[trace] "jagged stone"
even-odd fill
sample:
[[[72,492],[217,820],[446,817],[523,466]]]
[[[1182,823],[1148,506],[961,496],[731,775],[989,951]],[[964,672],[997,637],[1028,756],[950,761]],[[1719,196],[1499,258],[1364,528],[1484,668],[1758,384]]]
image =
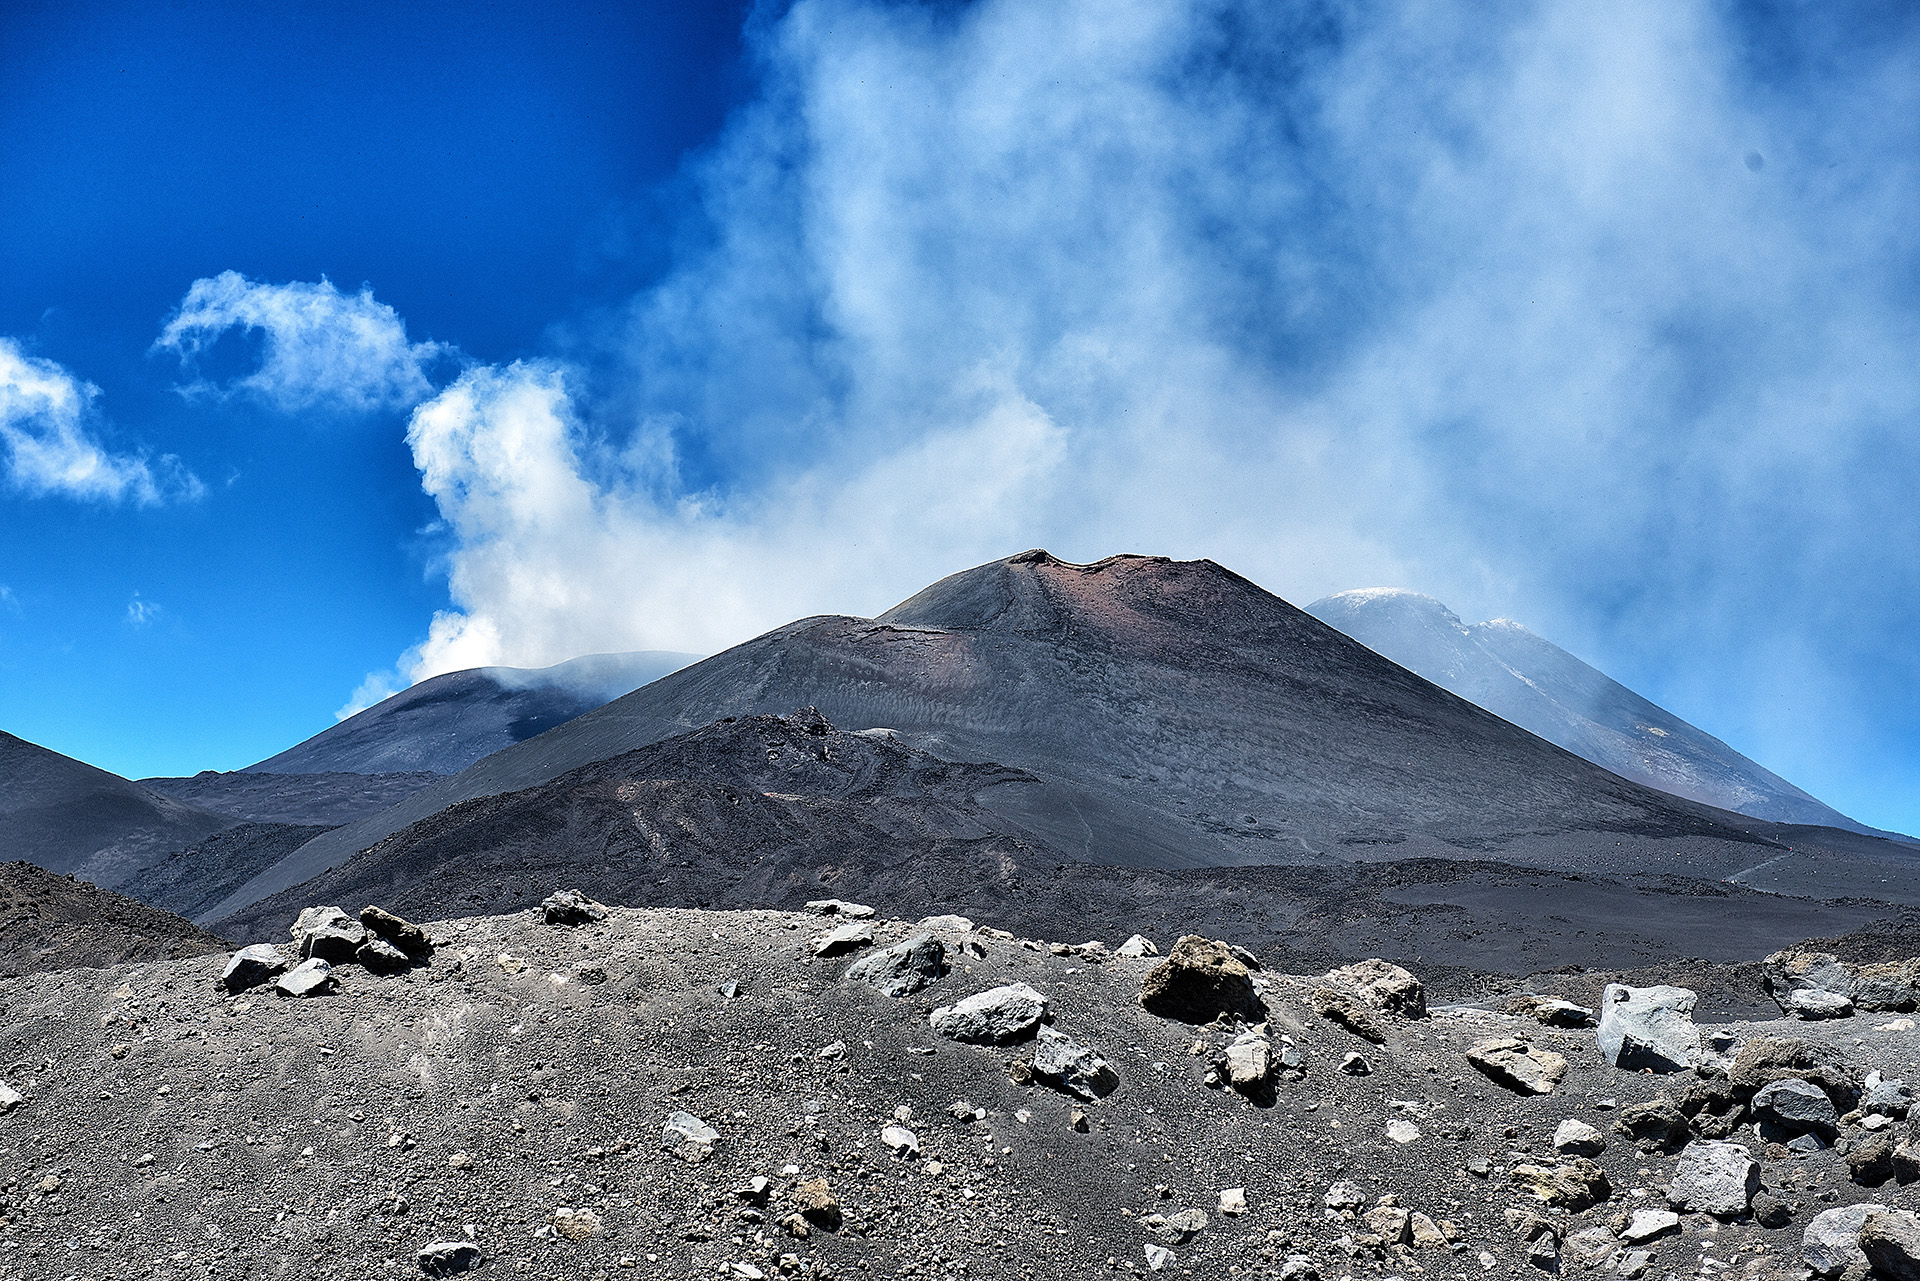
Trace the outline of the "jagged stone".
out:
[[[314,958],[302,962],[277,979],[276,988],[283,996],[299,998],[319,996],[331,991],[336,984],[332,964],[322,959]]]
[[[421,1247],[415,1255],[421,1272],[430,1277],[450,1276],[477,1268],[484,1258],[478,1245],[470,1241],[436,1241]]]
[[[875,909],[870,906],[837,899],[825,899],[806,902],[805,907],[808,912],[817,914],[843,917],[849,919],[869,919],[875,916]]]
[[[842,925],[815,940],[812,947],[815,955],[825,958],[844,954],[872,944],[875,936],[873,924],[867,922],[852,922]]]
[[[849,980],[863,982],[892,997],[903,998],[923,989],[947,972],[944,944],[930,933],[921,933],[855,961],[845,973]]]
[[[1354,996],[1329,986],[1322,986],[1311,992],[1310,1003],[1317,1014],[1376,1044],[1385,1044],[1386,1033],[1375,1021],[1367,1008]]]
[[[1744,1043],[1729,1069],[1728,1078],[1735,1090],[1750,1097],[1761,1088],[1778,1081],[1791,1079],[1809,1081],[1826,1093],[1840,1115],[1851,1111],[1859,1098],[1860,1076],[1839,1050],[1829,1045],[1793,1037],[1755,1037]]]
[[[670,1114],[663,1126],[662,1147],[678,1158],[690,1164],[702,1162],[711,1157],[715,1146],[721,1137],[719,1132],[696,1116],[684,1111],[676,1111]]]
[[[1852,1000],[1857,1009],[1875,1012],[1912,1011],[1920,1007],[1920,958],[1902,961],[1876,963],[1858,967]]]
[[[1553,1144],[1555,1151],[1565,1155],[1588,1157],[1599,1156],[1605,1149],[1608,1141],[1599,1130],[1575,1118],[1569,1118],[1562,1121],[1555,1130]]]
[[[380,973],[395,973],[408,968],[413,964],[413,958],[389,941],[379,936],[369,936],[355,952],[355,960],[368,970]]]
[[[1611,1186],[1603,1170],[1589,1159],[1576,1158],[1572,1161],[1549,1167],[1526,1163],[1514,1166],[1509,1179],[1517,1187],[1530,1193],[1547,1204],[1576,1214],[1611,1198]]]
[[[1179,940],[1170,955],[1149,971],[1143,982],[1139,1003],[1151,1014],[1195,1024],[1209,1023],[1224,1015],[1258,1021],[1265,1015],[1246,965],[1235,957],[1227,944],[1186,935]]]
[[[1562,1028],[1583,1028],[1595,1026],[1595,1010],[1561,998],[1528,993],[1510,996],[1503,1007],[1506,1013],[1532,1018],[1546,1026]]]
[[[370,932],[388,941],[411,957],[418,959],[428,956],[433,951],[431,938],[423,928],[377,906],[367,905],[360,913],[360,923]]]
[[[790,1198],[798,1215],[806,1222],[829,1231],[836,1230],[843,1221],[842,1205],[826,1179],[818,1178],[797,1183],[791,1192]]]
[[[1758,1117],[1780,1127],[1789,1135],[1813,1132],[1830,1142],[1839,1132],[1839,1114],[1828,1095],[1814,1083],[1789,1077],[1760,1088],[1752,1097],[1751,1108]]]
[[[1116,956],[1132,958],[1154,957],[1160,955],[1159,949],[1153,942],[1138,934],[1134,934],[1116,949]]]
[[[1880,1187],[1895,1176],[1894,1141],[1887,1135],[1875,1135],[1857,1142],[1847,1151],[1845,1159],[1852,1181],[1865,1187]]]
[[[1379,1010],[1407,1018],[1424,1018],[1426,1014],[1424,985],[1415,975],[1401,967],[1377,958],[1373,958],[1340,968],[1325,975],[1329,981],[1354,990],[1365,1003]]]
[[[1088,1100],[1111,1094],[1118,1085],[1118,1077],[1107,1061],[1094,1050],[1045,1025],[1038,1027],[1032,1070],[1036,1077],[1067,1092]]]
[[[589,898],[579,889],[555,891],[542,902],[544,918],[548,924],[562,926],[580,926],[606,919],[609,914],[608,907]]]
[[[924,918],[918,923],[917,928],[924,931],[938,931],[959,934],[966,934],[974,931],[975,923],[971,918],[955,914],[943,914]]]
[[[1803,1232],[1802,1259],[1815,1274],[1826,1276],[1838,1274],[1856,1265],[1864,1267],[1867,1261],[1859,1242],[1859,1234],[1869,1215],[1887,1208],[1877,1203],[1866,1203],[1825,1210],[1814,1217]]]
[[[1271,1041],[1267,1036],[1256,1032],[1247,1032],[1239,1036],[1227,1047],[1224,1065],[1227,1083],[1242,1094],[1254,1094],[1262,1091],[1271,1080],[1275,1067]]]
[[[903,1126],[894,1125],[885,1127],[880,1132],[881,1143],[896,1157],[908,1158],[919,1155],[920,1147],[918,1136],[911,1130]]]
[[[1048,1010],[1047,997],[1025,983],[1013,983],[972,995],[951,1006],[934,1009],[929,1021],[934,1031],[955,1040],[982,1044],[1007,1042],[1029,1033],[1038,1027]]]
[[[239,992],[265,983],[288,968],[290,963],[279,949],[270,944],[254,944],[240,949],[234,954],[223,971],[220,982],[229,992]]]
[[[1691,1134],[1688,1119],[1672,1101],[1663,1095],[1622,1109],[1614,1124],[1615,1131],[1633,1139],[1640,1150],[1646,1152],[1676,1152],[1690,1140]]]
[[[1620,1235],[1623,1240],[1635,1244],[1654,1239],[1679,1228],[1680,1215],[1670,1210],[1643,1208],[1634,1211]]]
[[[1496,1037],[1478,1041],[1466,1051],[1467,1060],[1489,1078],[1521,1094],[1543,1095],[1551,1093],[1564,1076],[1568,1066],[1566,1059],[1558,1053],[1536,1047],[1516,1038]]]
[[[1698,1002],[1697,994],[1688,989],[1666,985],[1639,988],[1610,983],[1603,991],[1597,1037],[1601,1051],[1609,1062],[1628,1071],[1649,1068],[1657,1072],[1673,1072],[1691,1068],[1701,1057],[1701,1039],[1691,1015]]]
[[[300,913],[291,930],[297,950],[303,959],[318,959],[332,963],[351,962],[367,931],[360,923],[337,906],[308,907]]]
[[[1753,1197],[1760,1189],[1759,1166],[1745,1146],[1736,1143],[1701,1140],[1690,1144],[1682,1152],[1667,1191],[1668,1204],[1677,1210],[1708,1213],[1721,1219],[1747,1214]]]
[[[1858,1246],[1875,1272],[1891,1281],[1920,1281],[1920,1216],[1905,1210],[1878,1210],[1867,1217],[1858,1235]]]

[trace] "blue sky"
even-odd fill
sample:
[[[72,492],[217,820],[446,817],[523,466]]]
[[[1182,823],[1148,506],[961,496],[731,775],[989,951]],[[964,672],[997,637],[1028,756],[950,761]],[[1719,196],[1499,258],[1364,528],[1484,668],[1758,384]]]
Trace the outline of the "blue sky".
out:
[[[334,714],[436,671],[635,647],[709,652],[805,612],[876,612],[942,573],[1036,544],[1077,560],[1127,550],[1216,558],[1297,602],[1360,585],[1423,589],[1471,619],[1514,616],[1863,821],[1920,830],[1920,435],[1920,11],[1899,3],[1444,7],[1223,0],[939,4],[804,0],[787,7],[283,7],[13,7],[0,48],[0,380],[9,486],[0,493],[0,726],[128,775],[241,766],[324,726]]]

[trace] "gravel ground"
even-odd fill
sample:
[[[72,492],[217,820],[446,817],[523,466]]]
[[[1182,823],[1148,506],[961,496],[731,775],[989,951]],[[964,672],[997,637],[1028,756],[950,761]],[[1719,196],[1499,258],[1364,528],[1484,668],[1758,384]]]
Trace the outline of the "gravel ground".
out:
[[[1661,1201],[1676,1158],[1643,1152],[1610,1128],[1623,1106],[1682,1090],[1690,1079],[1622,1072],[1602,1062],[1593,1034],[1483,1010],[1445,1007],[1420,1020],[1376,1016],[1388,1039],[1376,1046],[1313,1013],[1317,979],[1258,974],[1273,1037],[1291,1036],[1305,1060],[1258,1103],[1203,1080],[1230,1034],[1153,1017],[1137,1000],[1153,960],[1054,952],[1046,943],[947,933],[949,974],[904,1000],[843,979],[849,958],[815,959],[810,946],[833,922],[797,912],[615,909],[605,921],[566,929],[530,912],[436,923],[432,963],[388,978],[343,965],[337,993],[303,1000],[217,988],[225,955],[29,976],[0,983],[0,1078],[25,1098],[0,1120],[0,1278],[418,1277],[423,1245],[472,1241],[482,1277],[1076,1277],[1133,1273],[1204,1277],[1533,1276],[1529,1246],[1506,1213],[1524,1207],[1570,1235]],[[1649,1276],[1799,1277],[1801,1229],[1820,1208],[1863,1200],[1916,1209],[1913,1187],[1855,1187],[1839,1149],[1798,1155],[1760,1141],[1750,1126],[1740,1132],[1793,1221],[1781,1230],[1690,1215],[1649,1249]],[[1055,1028],[1103,1053],[1120,1079],[1112,1095],[1090,1102],[1014,1078],[1034,1047],[959,1045],[929,1030],[929,1011],[980,990],[1019,980],[1048,996]],[[1551,1137],[1566,1117],[1607,1132],[1608,1200],[1573,1216],[1543,1206],[1509,1181],[1515,1164],[1553,1164]],[[1728,1023],[1730,1036],[1799,1034],[1837,1045],[1861,1071],[1920,1077],[1920,1046],[1887,1014],[1818,1024]],[[1569,1061],[1554,1094],[1524,1098],[1488,1080],[1463,1055],[1478,1038],[1520,1032]],[[1457,1241],[1375,1246],[1369,1223],[1324,1204],[1335,1182],[1425,1215]],[[663,1146],[663,1126],[676,1111],[697,1116],[719,1133],[705,1160]],[[839,1202],[841,1222],[797,1236],[782,1223],[822,1189]],[[918,1154],[894,1156],[880,1132],[896,1124],[914,1133]],[[879,946],[907,937],[912,925],[877,921]],[[1244,1189],[1245,1212],[1221,1213],[1222,1192]],[[1347,1076],[1336,1066],[1357,1051],[1372,1074]],[[734,1191],[765,1177],[765,1203]],[[948,1110],[963,1100],[983,1114],[963,1121]]]

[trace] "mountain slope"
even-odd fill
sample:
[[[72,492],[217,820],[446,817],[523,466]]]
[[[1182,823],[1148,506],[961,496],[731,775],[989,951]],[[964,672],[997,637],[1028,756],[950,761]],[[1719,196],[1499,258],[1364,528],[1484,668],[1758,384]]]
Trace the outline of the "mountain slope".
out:
[[[696,655],[657,651],[585,656],[543,669],[492,667],[443,674],[418,683],[278,754],[246,768],[251,772],[283,775],[432,773],[453,775],[484,756],[555,727],[697,660]]]
[[[1858,832],[1874,832],[1822,803],[1714,737],[1652,703],[1510,619],[1467,625],[1434,598],[1395,589],[1369,589],[1335,594],[1307,606],[1310,613],[1395,662],[1499,716],[1621,776],[1688,799],[1777,822],[1828,825]]]
[[[225,941],[179,917],[85,882],[62,876],[24,861],[0,865],[0,978],[81,967],[102,968],[126,963],[202,956],[227,949]]]
[[[157,858],[234,823],[232,818],[159,794],[120,777],[0,731],[0,849],[6,856],[112,888]]]
[[[997,788],[981,802],[1010,823],[1077,860],[1137,868],[1333,862],[1387,857],[1497,858],[1547,865],[1654,870],[1720,879],[1776,859],[1766,825],[1654,791],[1601,769],[1431,684],[1216,564],[1127,556],[1079,566],[1033,551],[948,577],[874,620],[829,616],[800,620],[683,670],[418,792],[387,813],[318,837],[205,914],[213,921],[293,886],[454,803],[539,785],[563,773],[722,719],[815,706],[841,727],[889,727],[910,743],[949,760],[995,762],[1033,775],[1032,785]],[[1877,893],[1894,893],[1916,865],[1902,853]]]

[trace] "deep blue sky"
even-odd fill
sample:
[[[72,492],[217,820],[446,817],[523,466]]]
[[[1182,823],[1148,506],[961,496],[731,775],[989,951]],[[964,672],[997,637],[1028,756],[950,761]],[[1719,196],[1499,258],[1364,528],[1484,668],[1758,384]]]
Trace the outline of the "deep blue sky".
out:
[[[0,5],[0,727],[130,776],[243,766],[326,726],[335,713],[434,672],[630,648],[709,652],[810,612],[876,613],[947,572],[1036,545],[1081,561],[1125,550],[1217,559],[1295,602],[1368,585],[1428,591],[1470,620],[1512,616],[1860,820],[1915,831],[1920,822],[1920,72],[1920,9],[1902,0],[1673,0],[1449,6],[1332,0],[799,0],[743,5]]]
[[[402,5],[333,3],[6,4],[0,20],[0,331],[95,384],[110,441],[177,456],[209,486],[203,501],[142,508],[0,494],[0,721],[7,730],[126,774],[239,766],[320,729],[367,671],[388,666],[446,600],[444,585],[424,572],[422,529],[435,516],[400,436],[404,412],[310,422],[244,405],[185,404],[171,390],[176,370],[147,350],[191,281],[232,268],[259,279],[372,283],[419,337],[450,339],[480,360],[508,359],[538,348],[546,326],[583,306],[616,299],[657,268],[650,195],[717,128],[746,85],[740,46],[741,3],[493,4],[427,2]],[[127,615],[135,596],[160,608],[144,626]]]

